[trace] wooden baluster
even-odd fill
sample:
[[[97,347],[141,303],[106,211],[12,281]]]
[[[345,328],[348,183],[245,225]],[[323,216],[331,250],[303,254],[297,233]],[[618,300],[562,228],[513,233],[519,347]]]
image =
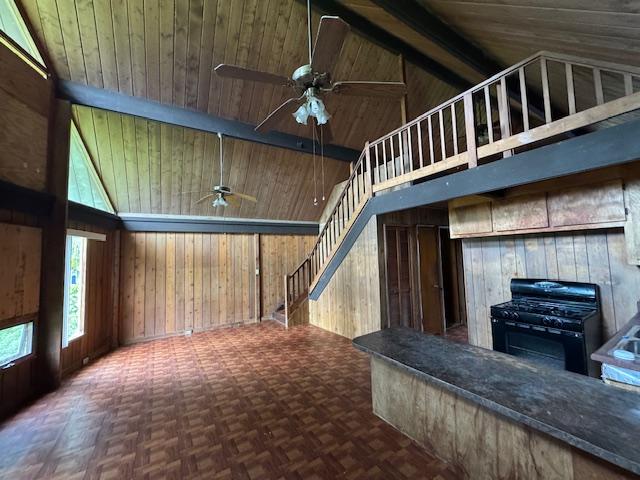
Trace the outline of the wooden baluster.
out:
[[[417,125],[418,148],[419,158],[419,163],[421,169],[424,165],[423,151],[422,144],[422,135],[420,122],[418,122]]]
[[[633,94],[633,83],[631,74],[625,72],[624,77],[625,96],[628,96]]]
[[[407,144],[408,156],[408,160],[409,172],[413,171],[413,148],[412,141],[411,128],[411,124],[407,129]]]
[[[385,182],[387,179],[388,181],[388,167],[387,163],[386,146],[386,140],[383,139],[382,144],[383,161]]]
[[[567,91],[568,101],[569,115],[572,115],[576,113],[576,102],[574,81],[572,65],[569,63],[565,63],[565,71]]]
[[[378,143],[376,143],[375,146],[375,169],[374,173],[375,175],[374,180],[374,184],[380,182],[380,171],[379,158],[378,147]]]
[[[391,178],[396,178],[396,162],[394,146],[393,141],[393,137],[389,137],[391,154],[391,162],[393,177]]]
[[[434,147],[433,136],[433,131],[431,115],[429,115],[428,118],[428,136],[429,142],[430,158],[430,162],[428,163],[433,164],[435,161]]]
[[[404,129],[397,133],[398,139],[398,143],[400,152],[399,156],[400,166],[400,174],[403,175],[405,174],[406,149],[406,139],[404,133]]]
[[[365,189],[367,196],[372,196],[372,186],[374,182],[373,172],[371,169],[371,159],[369,142],[367,141],[365,144],[365,156],[366,174],[366,178]]]
[[[502,77],[498,86],[498,91],[497,91],[500,126],[501,130],[501,139],[506,139],[511,137],[511,123],[509,99],[508,96],[506,82],[506,77]],[[507,158],[513,154],[513,150],[508,150],[503,153],[503,158]]]
[[[602,105],[604,102],[604,96],[602,82],[601,72],[599,68],[594,68],[593,71],[594,82],[594,86],[596,101],[596,105]]]
[[[543,99],[545,115],[545,122],[548,123],[552,122],[551,106],[549,85],[549,81],[547,67],[547,60],[542,56],[540,60],[541,64],[541,74],[543,93]]]
[[[523,122],[523,130],[526,131],[530,130],[528,105],[527,94],[526,79],[524,67],[519,68],[519,78],[521,97],[521,103]]]
[[[454,152],[454,156],[458,154],[458,147],[457,126],[455,106],[455,102],[451,104],[451,110],[452,132]]]
[[[489,86],[485,86],[483,90],[484,91],[485,105],[486,118],[486,122],[488,133],[488,142],[489,144],[494,142],[493,122],[492,118],[491,97],[489,89]]]
[[[465,126],[466,140],[468,159],[468,167],[471,168],[477,167],[477,147],[475,127],[475,121],[474,114],[472,93],[468,92],[464,97]]]
[[[443,115],[443,111],[442,109],[438,111],[439,121],[439,129],[441,149],[441,159],[444,160],[446,159],[446,143],[444,127]]]

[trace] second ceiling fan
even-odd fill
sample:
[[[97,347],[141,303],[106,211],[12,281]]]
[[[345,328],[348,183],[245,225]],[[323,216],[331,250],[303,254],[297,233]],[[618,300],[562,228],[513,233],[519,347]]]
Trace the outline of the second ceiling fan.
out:
[[[214,69],[218,76],[292,87],[296,96],[286,101],[272,112],[256,127],[256,131],[265,132],[273,130],[286,118],[293,115],[298,123],[306,125],[309,117],[315,117],[317,125],[325,125],[330,117],[321,98],[328,94],[368,97],[383,97],[400,98],[406,94],[406,85],[402,82],[350,81],[333,81],[331,73],[335,66],[349,30],[349,25],[337,16],[321,16],[315,43],[312,47],[311,16],[310,0],[307,0],[307,19],[309,63],[301,66],[294,71],[291,78],[234,65],[220,64]],[[327,141],[331,136],[330,130],[324,134]]]

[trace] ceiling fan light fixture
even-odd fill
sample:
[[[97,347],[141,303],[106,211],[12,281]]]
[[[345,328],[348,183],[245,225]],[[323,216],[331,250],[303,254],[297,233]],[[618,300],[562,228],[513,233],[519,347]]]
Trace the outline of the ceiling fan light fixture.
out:
[[[213,207],[217,207],[221,206],[222,207],[226,207],[229,205],[222,194],[218,194],[218,195],[214,200],[212,205]]]
[[[306,103],[299,107],[293,115],[297,123],[305,125],[307,125],[307,121],[310,114],[309,109],[308,111]]]
[[[329,113],[328,113],[322,100],[314,96],[310,96],[308,103],[308,108],[310,111],[310,115],[315,117],[318,125],[322,125],[327,123],[330,117]]]

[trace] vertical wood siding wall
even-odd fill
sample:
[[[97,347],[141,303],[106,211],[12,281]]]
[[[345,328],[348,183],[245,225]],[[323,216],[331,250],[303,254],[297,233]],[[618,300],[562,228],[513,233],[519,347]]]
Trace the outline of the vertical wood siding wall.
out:
[[[546,278],[554,280],[574,281],[595,283],[600,286],[603,321],[603,340],[609,338],[637,312],[636,302],[640,299],[640,268],[627,264],[624,234],[620,229],[573,233],[561,233],[542,235],[491,238],[463,240],[463,246],[469,337],[470,343],[492,349],[490,317],[490,306],[511,299],[509,284],[511,278]]]
[[[33,314],[36,319],[39,308],[40,290],[40,272],[42,231],[38,228],[0,223],[0,260],[2,264],[0,271],[0,324],[9,325],[13,319]],[[18,362],[13,366],[0,371],[0,418],[12,411],[27,400],[32,395],[34,372],[34,357],[29,357]]]
[[[84,334],[80,337],[71,341],[67,347],[62,349],[62,369],[63,375],[69,374],[82,366],[82,360],[87,357],[92,360],[109,351],[112,345],[113,325],[113,317],[117,304],[115,300],[114,282],[117,282],[116,269],[116,260],[118,235],[117,231],[105,231],[76,223],[72,228],[106,234],[107,238],[105,242],[93,240],[88,240],[87,247],[87,256],[86,277],[87,287],[85,301],[85,312]]]
[[[260,235],[261,290],[262,317],[269,317],[282,303],[284,299],[284,276],[293,272],[308,255],[313,247],[316,240],[316,236],[266,235]]]
[[[314,325],[346,337],[351,338],[381,329],[381,303],[379,249],[377,219],[374,215],[370,220],[335,273],[317,301],[310,301],[310,323]]]
[[[199,331],[222,327],[256,322],[256,264],[255,239],[253,234],[139,233],[123,232],[121,236],[119,334],[121,343],[130,343],[157,337],[182,333],[187,330]],[[304,246],[310,241],[290,236],[286,239],[261,234],[260,245],[265,249],[261,256],[262,297],[268,300],[263,311],[270,315],[269,305],[277,303],[278,293],[282,288],[285,267],[309,253]]]

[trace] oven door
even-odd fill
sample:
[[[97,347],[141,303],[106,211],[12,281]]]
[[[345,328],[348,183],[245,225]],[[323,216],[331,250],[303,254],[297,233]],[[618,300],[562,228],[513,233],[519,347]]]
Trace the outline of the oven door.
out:
[[[554,368],[566,370],[581,374],[588,375],[588,365],[584,335],[581,333],[518,323],[501,319],[492,318],[492,333],[494,350],[510,354],[540,364]]]

